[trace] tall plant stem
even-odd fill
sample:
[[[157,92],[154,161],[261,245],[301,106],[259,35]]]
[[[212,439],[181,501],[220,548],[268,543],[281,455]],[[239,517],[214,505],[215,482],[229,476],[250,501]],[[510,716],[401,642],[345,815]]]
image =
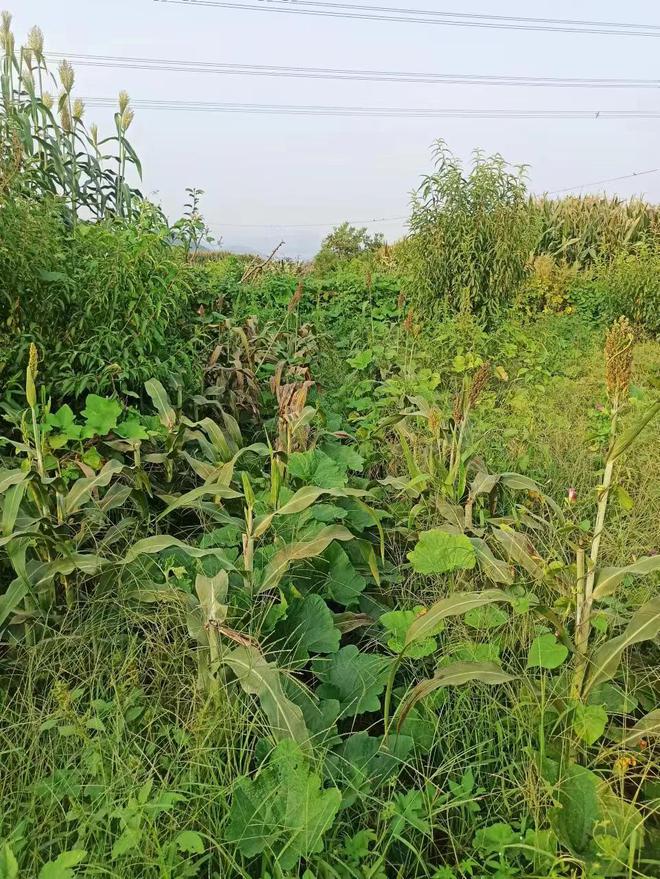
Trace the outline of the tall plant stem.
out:
[[[577,584],[577,601],[575,641],[578,655],[573,684],[573,695],[577,700],[581,697],[584,678],[586,670],[588,645],[591,631],[591,615],[593,603],[593,595],[597,571],[597,567],[605,523],[608,502],[616,457],[613,453],[617,427],[619,407],[619,398],[618,393],[613,400],[610,430],[610,443],[602,481],[599,491],[596,520],[587,569],[585,574],[584,565],[584,550],[578,550],[577,565],[578,569]]]

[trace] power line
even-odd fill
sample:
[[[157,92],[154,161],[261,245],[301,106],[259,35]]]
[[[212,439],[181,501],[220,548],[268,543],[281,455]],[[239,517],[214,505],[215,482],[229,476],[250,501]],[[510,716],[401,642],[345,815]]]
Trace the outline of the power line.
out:
[[[224,8],[245,11],[253,11],[375,21],[433,24],[447,26],[566,33],[630,36],[660,36],[660,25],[650,24],[569,19],[558,19],[472,14],[403,8],[324,2],[314,2],[310,0],[271,0],[267,2],[251,3],[229,2],[225,0],[154,0],[159,2],[189,6]]]
[[[223,113],[242,113],[271,115],[406,118],[505,119],[525,119],[534,118],[557,119],[650,119],[660,118],[660,111],[650,110],[545,110],[541,109],[511,110],[472,110],[468,109],[349,106],[266,104],[145,99],[132,100],[133,109]],[[85,102],[90,106],[100,107],[115,106],[116,98],[85,98]]]
[[[571,191],[576,189],[580,189],[633,178],[660,172],[660,168],[656,168],[628,174],[582,184],[550,191],[544,194],[551,195],[558,194]]]
[[[521,86],[575,88],[660,88],[660,79],[552,77],[437,73],[359,69],[341,69],[209,62],[73,53],[48,53],[48,57],[52,59],[65,57],[77,65],[83,66],[175,72],[242,75],[275,77],[380,82],[394,82],[502,86]]]
[[[356,220],[352,219],[332,222],[320,223],[271,223],[267,224],[259,223],[236,223],[209,221],[214,227],[239,228],[256,228],[277,230],[281,229],[326,228],[336,227],[344,222],[357,226],[362,226],[376,223],[393,222],[400,222],[408,219],[407,215],[395,217],[385,217]],[[593,186],[629,179],[660,172],[660,168],[655,168],[590,182],[545,192],[544,195],[553,195]]]

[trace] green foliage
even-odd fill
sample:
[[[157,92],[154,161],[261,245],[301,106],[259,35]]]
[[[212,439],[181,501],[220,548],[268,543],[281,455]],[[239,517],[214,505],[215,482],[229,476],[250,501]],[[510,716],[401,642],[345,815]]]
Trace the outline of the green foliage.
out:
[[[475,552],[472,544],[466,536],[449,533],[441,529],[434,529],[420,534],[416,547],[408,556],[414,571],[425,574],[437,574],[446,573],[459,569],[473,569],[476,563]]]
[[[547,669],[554,669],[563,664],[567,657],[569,652],[566,646],[558,642],[557,637],[552,633],[544,633],[535,638],[529,650],[527,662],[527,667],[532,668],[537,667]]]
[[[344,222],[327,235],[323,241],[320,250],[315,259],[315,266],[320,271],[330,271],[337,268],[340,263],[368,254],[381,248],[385,243],[383,234],[377,233],[369,236],[366,227],[358,228]]]
[[[492,322],[504,306],[511,304],[526,274],[526,263],[533,246],[534,232],[527,204],[524,169],[510,170],[501,155],[487,158],[475,152],[473,169],[465,176],[460,163],[439,140],[434,149],[435,172],[426,176],[413,198],[410,223],[410,234],[404,253],[407,286],[422,315],[428,311],[438,314],[470,311]]]
[[[341,794],[336,787],[323,788],[320,777],[312,772],[300,749],[293,742],[281,742],[272,753],[267,763],[253,780],[244,776],[237,780],[233,792],[226,837],[228,841],[235,842],[242,853],[250,858],[267,850],[282,869],[292,869],[302,857],[307,857],[323,849],[323,838],[333,822],[341,801]]]

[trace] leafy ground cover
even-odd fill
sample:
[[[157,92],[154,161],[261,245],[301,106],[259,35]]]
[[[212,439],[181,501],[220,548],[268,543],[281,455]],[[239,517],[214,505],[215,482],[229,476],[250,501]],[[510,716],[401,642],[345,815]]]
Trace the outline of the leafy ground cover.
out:
[[[93,877],[295,879],[605,879],[654,879],[660,871],[658,451],[657,232],[654,206],[586,200],[539,204],[526,200],[522,176],[481,156],[469,174],[442,148],[413,205],[413,233],[393,247],[345,224],[330,235],[313,265],[195,253],[206,232],[195,189],[185,218],[171,226],[125,177],[140,164],[127,139],[131,103],[122,95],[113,136],[101,150],[73,95],[73,71],[61,66],[57,110],[40,85],[48,77],[40,32],[18,53],[5,15],[0,203],[0,301],[8,354],[3,357],[0,442],[0,878]],[[447,229],[460,245],[460,266],[444,262]],[[487,246],[474,233],[486,216]]]

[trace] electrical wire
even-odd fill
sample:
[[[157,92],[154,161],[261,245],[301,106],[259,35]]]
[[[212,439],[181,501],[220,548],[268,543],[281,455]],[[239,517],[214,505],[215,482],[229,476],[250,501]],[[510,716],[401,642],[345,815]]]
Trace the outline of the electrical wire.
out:
[[[546,110],[541,109],[511,110],[474,110],[470,109],[348,106],[266,104],[145,99],[132,100],[133,109],[223,113],[242,113],[271,115],[406,118],[506,119],[542,118],[547,119],[651,119],[660,118],[660,110]],[[103,107],[116,105],[116,98],[84,98],[88,106]]]
[[[557,19],[473,14],[402,8],[324,2],[318,3],[311,0],[270,0],[266,3],[243,3],[224,0],[154,0],[158,2],[188,6],[224,8],[242,11],[253,11],[375,21],[396,22],[479,28],[490,28],[511,30],[627,36],[645,36],[660,37],[660,25],[651,24],[565,19]]]
[[[73,53],[60,53],[48,52],[47,57],[53,60],[65,57],[79,66],[213,74],[249,75],[254,76],[358,81],[504,86],[520,86],[574,88],[660,88],[660,79],[552,77],[433,73],[400,71],[321,68],[209,62]]]
[[[393,217],[385,217],[357,220],[346,220],[322,223],[271,223],[267,224],[259,223],[236,223],[208,221],[213,227],[240,228],[287,229],[318,228],[330,228],[335,227],[345,222],[355,226],[366,226],[377,223],[401,222],[408,219],[407,215]],[[655,168],[590,182],[554,190],[546,191],[543,195],[553,195],[593,186],[639,177],[660,172],[660,168]]]

